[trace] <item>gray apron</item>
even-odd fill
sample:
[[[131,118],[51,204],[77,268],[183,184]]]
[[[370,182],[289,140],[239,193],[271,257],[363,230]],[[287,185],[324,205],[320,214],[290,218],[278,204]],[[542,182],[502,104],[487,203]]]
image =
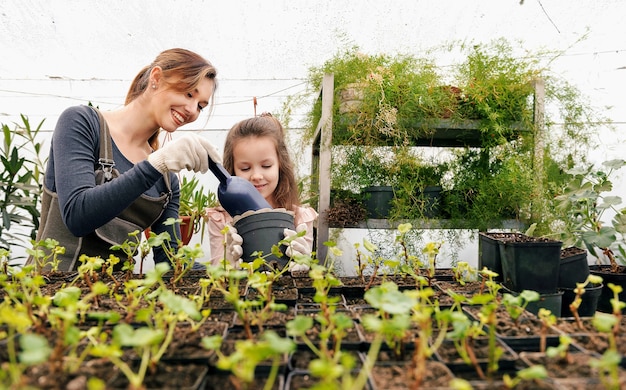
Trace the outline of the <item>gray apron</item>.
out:
[[[165,174],[164,178],[168,191],[157,198],[142,194],[137,200],[111,221],[84,237],[76,237],[67,228],[62,219],[57,194],[44,186],[44,191],[42,195],[42,204],[41,221],[36,240],[38,242],[47,238],[58,240],[60,246],[65,247],[65,254],[56,257],[60,260],[58,271],[75,271],[80,264],[78,260],[81,255],[96,256],[106,259],[112,254],[119,257],[121,261],[117,268],[122,266],[127,256],[124,252],[111,250],[111,245],[119,245],[128,240],[141,240],[141,234],[133,237],[127,235],[136,230],[142,231],[149,227],[159,219],[164,211],[171,197],[169,174]],[[106,122],[100,112],[96,110],[100,119],[100,154],[98,163],[95,168],[96,178],[96,186],[114,179],[119,176],[118,170],[114,168],[114,162],[112,158],[112,142]],[[34,263],[32,256],[27,260],[27,264]],[[51,265],[47,264],[43,270],[49,270]]]

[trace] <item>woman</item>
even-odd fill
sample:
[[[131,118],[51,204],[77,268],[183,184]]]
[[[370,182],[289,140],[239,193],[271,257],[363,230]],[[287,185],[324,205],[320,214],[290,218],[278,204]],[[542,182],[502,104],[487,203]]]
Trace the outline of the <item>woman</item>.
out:
[[[120,244],[129,238],[128,233],[150,227],[154,233],[168,232],[172,238],[171,245],[176,249],[175,237],[181,237],[179,224],[167,226],[162,223],[169,218],[178,218],[179,198],[179,182],[175,173],[184,168],[203,173],[208,170],[208,158],[222,161],[216,150],[207,140],[191,134],[179,138],[159,148],[158,136],[161,129],[169,133],[186,124],[195,121],[202,110],[212,108],[216,86],[216,70],[211,63],[195,53],[184,49],[175,48],[161,52],[152,63],[141,70],[131,84],[124,106],[114,111],[101,112],[89,106],[76,106],[66,109],[60,116],[53,135],[44,183],[44,194],[42,198],[42,219],[37,239],[55,238],[65,249],[65,254],[59,256],[58,270],[72,270],[78,268],[80,255],[108,257],[111,253],[126,261],[124,253],[110,250],[111,245]],[[161,247],[153,249],[155,262],[168,261],[168,257]],[[37,264],[41,267],[50,268],[53,264]]]

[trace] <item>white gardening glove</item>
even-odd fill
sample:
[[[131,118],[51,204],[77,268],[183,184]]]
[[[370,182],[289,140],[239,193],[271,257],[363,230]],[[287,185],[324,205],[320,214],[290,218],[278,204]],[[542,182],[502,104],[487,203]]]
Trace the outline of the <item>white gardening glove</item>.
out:
[[[305,236],[303,236],[294,238],[287,247],[285,254],[289,257],[292,258],[297,255],[301,255],[310,256],[311,252],[311,248],[307,242]],[[297,226],[295,231],[287,228],[284,229],[285,240],[291,238],[301,232],[305,232],[308,226],[304,223]],[[310,268],[307,264],[299,264],[293,261],[291,261],[288,266],[289,272],[307,272]]]
[[[226,252],[225,257],[230,263],[232,265],[237,268],[241,268],[243,249],[242,247],[243,239],[238,233],[236,228],[231,225],[228,225],[228,231],[225,238],[226,240]]]
[[[149,155],[148,160],[152,166],[162,173],[171,172],[177,173],[184,168],[191,171],[204,173],[208,171],[209,163],[208,159],[210,158],[217,163],[221,164],[222,159],[216,148],[207,140],[194,134],[189,134],[184,136],[166,144],[162,147]]]

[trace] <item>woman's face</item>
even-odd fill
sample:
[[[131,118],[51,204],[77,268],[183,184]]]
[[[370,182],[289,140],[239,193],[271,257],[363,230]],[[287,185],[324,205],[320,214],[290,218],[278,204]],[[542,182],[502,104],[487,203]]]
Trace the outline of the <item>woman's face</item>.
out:
[[[209,79],[203,79],[193,91],[185,92],[180,92],[170,88],[160,87],[164,89],[155,95],[157,121],[159,126],[165,131],[172,132],[185,124],[193,122],[197,119],[202,109],[208,105],[214,90],[214,81]],[[159,87],[156,88],[157,93]]]
[[[273,208],[275,207],[274,200],[274,192],[277,186],[279,178],[279,163],[276,148],[272,139],[268,137],[248,137],[240,140],[234,145],[233,152],[234,172],[236,176],[244,178],[252,183]]]

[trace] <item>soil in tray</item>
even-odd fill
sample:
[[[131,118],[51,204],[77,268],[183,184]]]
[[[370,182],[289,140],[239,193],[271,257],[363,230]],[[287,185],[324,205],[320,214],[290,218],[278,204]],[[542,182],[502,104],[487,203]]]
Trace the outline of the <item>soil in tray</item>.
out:
[[[593,317],[583,317],[581,320],[582,329],[578,327],[577,322],[572,318],[559,318],[556,325],[554,327],[560,331],[565,333],[571,336],[574,343],[585,350],[595,353],[603,354],[609,346],[608,336],[597,331],[592,322]],[[622,355],[623,361],[626,354],[626,318],[622,317],[620,325],[620,331],[616,336],[616,344],[618,352]]]
[[[167,364],[159,363],[155,372],[148,372],[143,384],[146,389],[199,389],[204,381],[209,369],[206,365],[194,364]],[[113,389],[126,390],[129,385],[128,381],[125,376],[118,372],[118,374],[111,383],[107,384],[107,389]]]
[[[385,390],[398,390],[411,388],[411,384],[413,384],[414,380],[410,363],[397,362],[395,363],[384,363],[376,364],[373,368],[370,376],[374,389]],[[454,377],[451,371],[442,363],[434,361],[426,361],[426,376],[422,379],[420,388],[448,388],[450,382]]]
[[[509,314],[503,306],[499,306],[496,310],[497,321],[496,328],[497,335],[500,337],[540,337],[543,327],[542,322],[533,314],[526,311],[518,318],[517,322],[513,320]],[[480,310],[480,306],[465,306],[464,310],[476,319]],[[558,330],[551,328],[547,328],[547,336],[552,337],[558,337]]]
[[[274,302],[281,303],[291,306],[295,305],[298,298],[298,290],[294,287],[289,288],[272,288],[272,297],[274,298]],[[255,300],[262,299],[262,297],[255,289],[250,289],[247,293],[246,300]]]
[[[229,324],[225,322],[206,321],[198,329],[194,330],[187,323],[179,323],[176,328],[175,335],[172,341],[162,359],[163,361],[190,362],[198,362],[204,364],[214,355],[214,351],[208,350],[202,346],[201,338],[218,335],[223,337],[226,333]],[[135,360],[139,358],[134,350],[129,350],[128,355]]]
[[[252,383],[248,384],[248,387],[241,387],[243,386],[234,376],[223,373],[218,374],[210,373],[206,379],[205,388],[207,390],[239,390],[243,388],[250,390],[262,390],[264,389],[268,379],[266,376],[259,376],[255,377]],[[284,377],[279,374],[271,389],[274,390],[281,390],[284,386]]]
[[[472,297],[479,294],[484,294],[488,293],[486,286],[480,281],[475,281],[467,282],[463,285],[455,281],[438,281],[433,284],[436,288],[445,293],[449,290],[457,294],[462,295],[468,298]]]
[[[44,364],[30,367],[25,372],[23,377],[27,382],[23,383],[23,387],[31,386],[38,389],[52,390],[69,389],[73,388],[80,389],[87,389],[87,380],[90,378],[97,378],[105,382],[112,380],[117,374],[117,370],[112,363],[105,359],[90,359],[85,361],[77,372],[71,374],[61,370],[60,372],[51,372],[48,365]]]
[[[546,368],[548,375],[559,383],[562,383],[564,388],[571,389],[606,389],[605,385],[600,383],[600,376],[597,369],[591,367],[590,362],[594,357],[588,354],[580,352],[573,352],[568,354],[570,360],[548,358],[545,354],[532,352],[530,353],[522,352],[519,357],[527,366],[540,364]],[[622,389],[626,388],[626,371],[619,369],[619,388]],[[583,382],[578,381],[583,379]]]
[[[305,371],[309,369],[309,365],[312,360],[318,359],[317,355],[309,350],[297,350],[290,354],[289,359],[289,367],[291,371],[296,370]],[[358,351],[342,351],[342,355],[347,354],[351,355],[354,360],[355,365],[352,369],[359,369],[362,367],[363,363]]]
[[[292,320],[295,316],[295,309],[292,307],[285,311],[276,311],[272,312],[270,317],[263,320],[263,326],[272,328],[273,327],[284,327],[288,321]],[[237,314],[235,313],[231,315],[233,327],[242,327],[243,323]],[[253,319],[252,327],[257,329],[257,321]]]
[[[435,352],[436,359],[444,363],[454,372],[466,370],[471,371],[475,370],[474,366],[465,362],[462,358],[452,340],[446,340]],[[472,349],[475,355],[477,363],[481,366],[482,370],[486,372],[489,355],[489,346],[487,337],[473,340]],[[504,351],[498,360],[499,369],[510,369],[514,368],[518,355],[503,342],[496,340],[496,346]]]
[[[317,385],[321,383],[321,379],[310,375],[308,371],[292,371],[287,377],[285,388],[287,390],[291,390],[310,389]],[[364,389],[367,390],[373,390],[367,383]],[[355,372],[352,375],[353,378],[359,374]],[[336,388],[339,389],[339,384],[335,384]]]

